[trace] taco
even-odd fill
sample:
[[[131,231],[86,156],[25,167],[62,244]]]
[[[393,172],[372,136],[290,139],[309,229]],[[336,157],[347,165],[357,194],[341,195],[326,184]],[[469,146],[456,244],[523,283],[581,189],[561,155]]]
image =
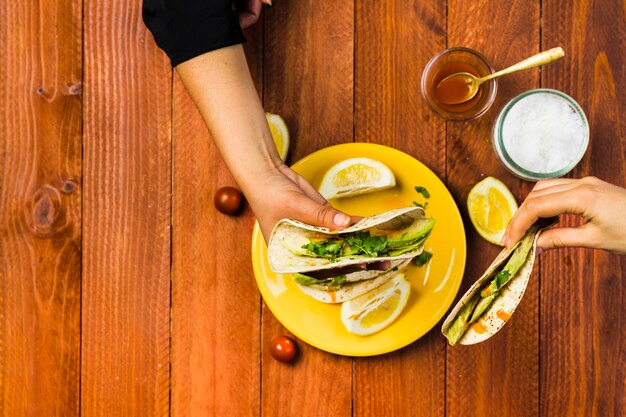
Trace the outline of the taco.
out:
[[[406,267],[411,259],[422,252],[424,243],[431,232],[435,221],[424,217],[423,209],[416,207],[393,210],[363,219],[349,228],[337,231],[313,226],[287,219],[281,220],[276,226],[270,238],[268,249],[268,258],[271,269],[277,273],[291,273],[295,282],[303,292],[319,301],[330,303],[337,303],[347,301],[386,283],[399,271]]]
[[[305,224],[294,220],[284,219],[278,222],[273,231],[268,244],[268,255],[270,267],[275,273],[301,273],[381,261],[413,258],[421,253],[426,239],[430,234],[435,223],[434,219],[426,218],[421,207],[409,207],[393,210],[363,219],[350,227],[337,231]]]
[[[535,259],[537,239],[542,229],[550,226],[554,221],[538,221],[529,229],[521,240],[513,247],[503,249],[480,279],[476,281],[455,306],[444,322],[442,328],[442,332],[452,346],[456,344],[469,345],[478,343],[488,339],[500,330],[515,311],[522,298],[529,281]]]
[[[341,275],[325,280],[317,280],[306,275],[296,273],[292,274],[294,281],[305,294],[319,301],[327,303],[343,303],[359,296],[386,283],[394,277],[397,273],[405,268],[410,263],[411,259],[402,259],[388,264],[393,265],[389,269],[380,271],[366,270],[345,275]]]

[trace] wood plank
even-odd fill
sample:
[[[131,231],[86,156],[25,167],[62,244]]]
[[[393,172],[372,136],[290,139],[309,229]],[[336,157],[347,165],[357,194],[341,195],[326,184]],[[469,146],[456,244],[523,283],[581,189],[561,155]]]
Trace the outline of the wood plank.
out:
[[[81,142],[82,80],[81,31],[82,2],[73,0],[49,0],[34,2],[2,2],[0,6],[0,415],[8,417],[32,415],[41,416],[79,416],[81,235]]]
[[[82,322],[81,413],[90,416],[169,416],[170,235],[171,127],[171,68],[163,53],[157,49],[141,19],[141,0],[128,0],[119,2],[85,1],[84,41],[85,75],[84,146],[83,255]]]
[[[445,181],[446,169],[445,122],[430,112],[420,94],[421,72],[430,58],[445,47],[446,10],[443,2],[424,2],[414,3],[402,1],[380,2],[356,1],[356,112],[355,129],[357,141],[374,142],[397,148],[414,156],[423,162]],[[443,416],[445,403],[445,344],[436,328],[417,342],[398,352],[374,358],[356,359],[354,369],[354,416]]]
[[[281,114],[288,126],[293,140],[290,151],[290,161],[294,162],[314,151],[330,145],[353,141],[354,42],[354,6],[349,1],[338,4],[322,4],[318,1],[307,0],[295,2],[277,2],[277,6],[266,9],[265,21],[264,84],[264,107],[269,112]]]
[[[447,348],[446,377],[446,410],[448,415],[515,416],[537,415],[539,398],[538,277],[536,271],[531,278],[523,300],[510,322],[495,336],[488,341],[472,347]],[[532,184],[518,179],[509,174],[497,160],[491,144],[491,129],[499,111],[506,102],[521,92],[538,87],[539,71],[535,69],[499,79],[498,96],[491,109],[478,120],[469,122],[449,122],[447,138],[448,172],[449,185],[464,217],[468,241],[468,263],[459,296],[479,277],[501,249],[480,238],[467,218],[466,198],[471,187],[486,176],[490,175],[500,179],[509,187],[518,200],[530,190]],[[497,1],[476,2],[464,0],[450,0],[448,6],[448,46],[467,46],[480,52],[490,60],[494,68],[504,68],[539,51],[540,1],[510,1],[505,8]],[[506,398],[506,401],[493,401],[494,387],[498,398]]]
[[[266,10],[265,24],[264,73],[264,106],[267,111],[282,115],[290,131],[291,139],[290,160],[295,161],[320,148],[353,140],[353,92],[354,6],[352,2],[324,2],[308,0],[293,2],[278,2],[274,7]],[[267,306],[262,307],[262,386],[261,409],[262,415],[335,416],[351,416],[352,386],[352,361],[348,358],[331,355],[299,341],[300,355],[294,364],[288,365],[275,361],[269,354],[269,343],[275,336],[288,333],[273,316]]]
[[[396,148],[415,156],[445,181],[446,148],[445,143],[445,122],[432,113],[421,96],[420,89],[422,71],[431,57],[445,48],[446,36],[446,13],[445,4],[411,4],[401,1],[371,3],[362,0],[357,2],[356,71],[356,140],[360,142],[375,142]]]
[[[176,74],[174,78],[173,127],[174,152],[173,203],[172,347],[172,416],[258,416],[260,408],[260,296],[255,283],[250,256],[250,244],[254,218],[248,206],[236,216],[228,216],[218,212],[212,203],[215,190],[224,186],[237,186],[218,152],[201,117],[179,78]],[[252,75],[259,89],[262,82],[262,24],[258,24],[245,34],[249,41],[244,45]]]
[[[623,281],[626,274],[626,258],[599,251],[576,249],[562,249],[546,254],[541,265],[541,397],[540,408],[542,415],[586,415],[619,416],[626,410],[626,358],[622,351],[626,334],[626,292]],[[626,120],[621,112],[626,106],[626,98],[620,92],[626,83],[626,53],[624,41],[626,37],[626,15],[623,2],[607,0],[601,2],[577,1],[567,7],[557,1],[543,1],[543,45],[562,45],[566,52],[565,65],[547,67],[542,73],[542,85],[564,91],[578,101],[586,113],[590,124],[590,144],[585,157],[570,176],[578,178],[589,174],[624,187],[626,183]],[[579,224],[579,220],[570,216],[563,222],[567,225]]]

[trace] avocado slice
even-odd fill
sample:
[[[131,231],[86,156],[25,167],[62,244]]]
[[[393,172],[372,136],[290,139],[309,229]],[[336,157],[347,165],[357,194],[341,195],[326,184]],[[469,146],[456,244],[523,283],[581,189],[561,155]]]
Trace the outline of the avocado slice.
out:
[[[340,288],[346,281],[346,275],[340,275],[336,277],[319,280],[315,278],[302,274],[298,273],[291,274],[292,275],[296,283],[301,285],[312,286],[312,287],[325,290],[336,289]]]
[[[420,247],[425,241],[428,236],[428,234],[412,242],[410,242],[402,246],[397,246],[391,250],[388,254],[388,256],[394,257],[414,250]]]
[[[483,288],[480,293],[482,297],[487,297],[497,292],[501,288],[509,282],[511,278],[515,275],[526,261],[529,253],[532,247],[535,233],[538,226],[534,224],[529,230],[529,231],[517,245],[516,248],[506,264],[490,283],[487,287]]]
[[[491,304],[495,298],[499,295],[499,291],[497,291],[485,297],[476,297],[478,300],[471,317],[468,323],[472,323],[474,322],[483,315],[483,314]]]
[[[279,244],[285,249],[296,255],[303,256],[308,256],[309,254],[307,250],[302,247],[310,242],[308,239],[304,238],[302,239],[292,239],[294,240],[286,239],[280,239]]]
[[[319,280],[312,277],[307,276],[303,274],[297,273],[292,274],[293,277],[295,282],[302,285],[307,285],[318,284],[322,282],[323,282],[323,280]]]
[[[431,218],[421,218],[414,221],[411,225],[404,229],[400,230],[389,231],[378,229],[379,228],[372,229],[373,234],[387,237],[389,248],[397,248],[405,246],[421,238],[429,235],[433,228],[435,223],[435,220]]]
[[[470,318],[471,314],[479,300],[479,297],[472,297],[469,301],[461,310],[452,324],[447,331],[447,337],[451,346],[454,346],[461,338],[465,333],[469,325]]]

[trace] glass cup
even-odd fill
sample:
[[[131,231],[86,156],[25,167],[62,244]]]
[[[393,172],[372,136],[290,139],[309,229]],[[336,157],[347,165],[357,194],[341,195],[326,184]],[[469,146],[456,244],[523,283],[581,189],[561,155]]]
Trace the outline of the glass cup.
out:
[[[520,178],[530,181],[560,177],[568,173],[579,163],[587,149],[589,141],[589,125],[584,112],[580,106],[573,98],[558,90],[541,88],[524,92],[507,103],[498,116],[494,125],[492,142],[497,157],[508,171]]]
[[[438,100],[435,89],[439,82],[450,74],[461,72],[467,72],[479,77],[487,76],[495,71],[485,57],[478,52],[468,48],[460,47],[447,49],[436,55],[429,61],[424,70],[421,81],[421,89],[422,95],[432,110],[441,117],[447,120],[469,120],[479,117],[487,111],[494,101],[497,90],[497,80],[493,79],[485,82],[479,86],[479,90],[473,98],[463,103],[455,104],[446,104]]]

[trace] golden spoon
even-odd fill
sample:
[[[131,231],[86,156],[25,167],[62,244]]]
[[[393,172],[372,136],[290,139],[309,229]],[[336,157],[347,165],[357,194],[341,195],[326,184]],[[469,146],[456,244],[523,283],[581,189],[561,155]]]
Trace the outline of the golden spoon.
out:
[[[561,58],[564,56],[564,51],[560,46],[546,51],[541,52],[507,68],[487,76],[479,78],[467,72],[460,72],[452,74],[446,77],[439,82],[436,87],[436,94],[440,101],[445,104],[459,104],[468,101],[476,95],[479,87],[483,82],[508,74],[522,70],[531,68],[552,62]]]

